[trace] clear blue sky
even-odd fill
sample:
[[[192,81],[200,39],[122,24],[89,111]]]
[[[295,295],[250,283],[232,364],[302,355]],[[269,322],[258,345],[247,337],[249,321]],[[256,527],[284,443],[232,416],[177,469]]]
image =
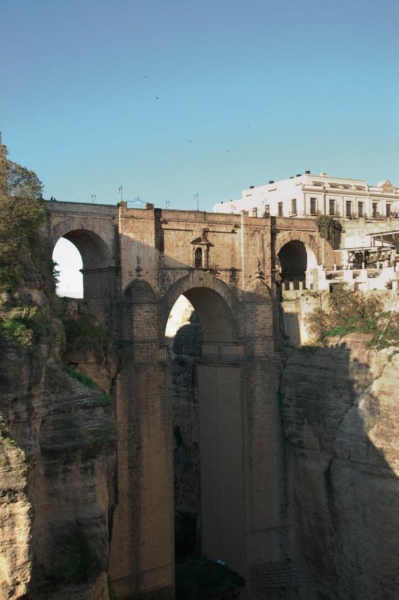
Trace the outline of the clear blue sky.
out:
[[[0,60],[0,128],[11,159],[35,170],[45,185],[45,196],[65,200],[90,202],[93,193],[99,203],[117,203],[120,184],[126,199],[140,198],[162,208],[168,199],[171,208],[196,209],[194,194],[198,192],[201,210],[212,210],[214,203],[240,197],[242,189],[305,171],[365,179],[372,184],[387,178],[399,187],[399,13],[397,0],[68,0],[16,0],[2,3],[0,14],[1,45]]]

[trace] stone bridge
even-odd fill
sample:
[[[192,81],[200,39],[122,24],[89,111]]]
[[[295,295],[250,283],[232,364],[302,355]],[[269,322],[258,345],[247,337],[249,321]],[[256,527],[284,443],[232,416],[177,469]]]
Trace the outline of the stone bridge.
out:
[[[295,571],[287,560],[291,555],[283,434],[277,398],[279,362],[275,349],[279,337],[278,284],[281,277],[294,275],[308,282],[310,269],[333,263],[332,248],[322,243],[313,220],[265,219],[240,215],[155,209],[129,209],[125,202],[112,206],[58,202],[47,203],[54,245],[61,236],[75,243],[83,258],[84,296],[109,329],[124,343],[124,362],[115,387],[115,408],[118,427],[117,499],[112,526],[110,574],[118,598],[174,599],[173,425],[171,381],[171,365],[165,341],[165,326],[174,303],[184,294],[198,313],[203,332],[202,358],[198,362],[201,480],[202,551],[212,559],[222,559],[245,577],[251,598],[277,598],[278,590],[295,586]]]

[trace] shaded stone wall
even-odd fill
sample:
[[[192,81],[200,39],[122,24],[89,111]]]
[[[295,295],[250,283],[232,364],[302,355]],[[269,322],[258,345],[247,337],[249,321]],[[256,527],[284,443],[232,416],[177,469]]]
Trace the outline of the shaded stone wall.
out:
[[[367,337],[353,334],[344,339],[332,341],[331,346],[312,352],[290,351],[284,368],[281,387],[283,416],[294,501],[293,511],[294,527],[304,560],[303,568],[316,598],[332,600],[350,600],[360,598],[379,600],[396,598],[398,594],[399,510],[399,455],[397,441],[399,436],[397,396],[399,356],[394,349],[376,351],[367,347]]]
[[[176,356],[173,360],[173,416],[174,438],[174,495],[175,517],[175,554],[179,556],[201,550],[200,468],[199,449],[199,423],[197,359],[201,357],[202,330],[197,316],[193,312],[188,322],[179,329],[173,342],[173,351]]]

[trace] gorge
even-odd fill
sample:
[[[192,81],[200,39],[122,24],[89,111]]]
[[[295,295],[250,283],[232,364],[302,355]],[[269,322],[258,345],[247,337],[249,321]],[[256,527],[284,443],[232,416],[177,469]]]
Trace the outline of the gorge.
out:
[[[116,207],[65,203],[46,203],[48,216],[41,226],[47,240],[46,255],[62,235],[75,243],[83,257],[84,300],[58,300],[36,254],[31,232],[25,241],[23,269],[13,283],[2,283],[0,367],[1,447],[1,503],[0,587],[3,598],[31,600],[171,599],[175,597],[174,555],[201,552],[215,561],[222,560],[246,580],[240,597],[249,599],[348,600],[360,598],[389,599],[398,597],[399,459],[397,406],[398,356],[396,342],[372,345],[375,335],[355,332],[327,339],[322,346],[292,346],[284,328],[284,306],[279,291],[276,250],[282,242],[308,244],[320,265],[331,262],[333,251],[321,240],[313,221],[303,219],[294,231],[288,221],[157,209],[130,209],[122,202]],[[172,341],[166,332],[173,305],[184,295],[194,309]],[[376,293],[396,313],[397,290]],[[310,301],[327,302],[329,292],[301,290]]]

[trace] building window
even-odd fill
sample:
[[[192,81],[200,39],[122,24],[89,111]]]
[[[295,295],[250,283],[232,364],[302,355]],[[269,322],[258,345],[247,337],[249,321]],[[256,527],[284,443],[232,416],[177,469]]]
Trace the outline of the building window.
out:
[[[373,218],[377,218],[378,214],[378,203],[374,202],[372,204],[372,216]]]
[[[291,202],[291,213],[292,215],[296,215],[297,213],[297,203],[296,199],[292,199]]]
[[[202,266],[202,250],[201,248],[197,248],[195,251],[195,268],[201,268]]]
[[[392,212],[392,205],[389,203],[387,203],[386,206],[386,217],[390,217]]]
[[[252,215],[253,217],[257,217],[257,215],[258,211],[256,207],[255,206],[252,210]]]
[[[350,201],[346,201],[346,216],[347,218],[351,218],[352,216],[352,202]]]
[[[278,202],[278,215],[279,217],[283,217],[283,202]]]
[[[329,215],[335,215],[335,200],[333,199],[329,199]]]
[[[358,202],[358,215],[359,217],[363,217],[364,215],[364,203],[362,202]]]
[[[313,215],[317,214],[317,203],[316,198],[310,198],[310,213]]]
[[[270,212],[270,205],[266,204],[268,205],[265,205],[265,216],[269,216]]]

